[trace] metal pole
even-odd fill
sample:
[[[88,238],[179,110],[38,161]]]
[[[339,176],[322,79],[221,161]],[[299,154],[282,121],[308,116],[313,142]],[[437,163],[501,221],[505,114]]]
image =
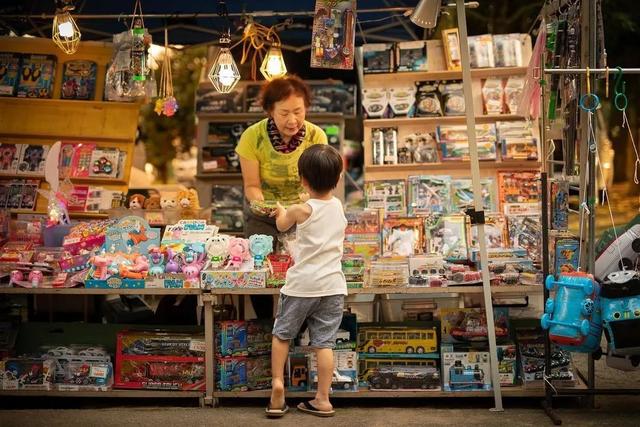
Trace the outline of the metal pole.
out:
[[[555,68],[553,69],[545,69],[544,72],[546,74],[586,74],[586,68],[574,68],[576,69],[568,68]],[[606,68],[590,68],[589,71],[590,74],[606,74],[607,70]],[[622,68],[623,73],[628,74],[640,74],[640,68]],[[613,74],[618,72],[617,68],[609,68],[609,73]]]
[[[490,351],[491,375],[494,393],[495,406],[492,411],[503,411],[501,389],[498,368],[498,363],[494,317],[489,276],[487,251],[484,224],[483,200],[481,196],[482,192],[480,178],[480,172],[475,129],[475,117],[468,41],[466,15],[464,0],[457,0],[457,12],[460,42],[463,82],[465,103],[466,121],[469,145],[475,211],[480,214],[480,221],[476,224],[480,249],[480,259],[482,271],[484,302],[487,321],[487,328]]]

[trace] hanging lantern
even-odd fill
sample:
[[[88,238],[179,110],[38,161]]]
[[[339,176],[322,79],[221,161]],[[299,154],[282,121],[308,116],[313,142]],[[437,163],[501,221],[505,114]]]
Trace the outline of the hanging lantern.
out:
[[[58,7],[53,20],[52,33],[52,39],[59,48],[67,54],[72,54],[76,52],[80,42],[81,34],[77,25],[70,13],[74,8],[73,4],[65,3]]]
[[[159,96],[155,103],[154,111],[159,115],[164,115],[168,117],[172,117],[178,109],[178,104],[173,92],[172,77],[171,58],[168,41],[168,30],[165,26],[164,61],[162,67]]]
[[[284,77],[287,73],[287,69],[284,60],[282,52],[278,43],[274,43],[269,49],[261,65],[260,70],[265,79],[269,81],[275,78]]]
[[[230,37],[228,33],[220,38],[220,49],[212,67],[211,68],[208,75],[209,79],[217,91],[221,93],[228,93],[232,91],[240,79],[241,77],[238,69],[229,48],[230,42]]]

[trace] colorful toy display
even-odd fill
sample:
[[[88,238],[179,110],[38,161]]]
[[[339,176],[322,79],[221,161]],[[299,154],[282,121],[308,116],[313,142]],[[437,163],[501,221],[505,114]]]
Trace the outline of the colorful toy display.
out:
[[[17,90],[17,97],[40,98],[51,98],[55,72],[56,58],[52,55],[40,55],[32,54],[22,56],[19,80]]]
[[[549,330],[549,335],[552,342],[569,351],[577,352],[594,353],[600,350],[600,341],[602,333],[602,313],[600,299],[600,286],[591,275],[580,272],[560,274],[557,280],[551,275],[546,278],[545,285],[549,291],[555,290],[555,295],[547,300],[545,304],[545,312],[541,319],[542,328]]]
[[[311,67],[316,68],[344,69],[348,70],[353,69],[355,33],[355,16],[356,0],[336,1],[316,0],[315,12],[313,21]]]
[[[443,348],[442,353],[442,362],[443,386],[445,391],[458,391],[491,390],[491,382],[489,358],[489,353],[480,351],[455,351],[450,348]]]
[[[55,367],[54,361],[50,360],[22,358],[8,358],[0,362],[0,389],[5,390],[52,390],[53,386],[53,379]]]
[[[258,234],[260,235],[251,235],[249,239],[249,244],[250,252],[253,257],[254,263],[254,268],[259,269],[263,267],[265,261],[268,261],[266,257],[273,252],[273,237],[271,236]]]
[[[609,353],[621,356],[631,356],[630,361],[637,367],[640,362],[640,337],[637,332],[640,324],[640,277],[636,271],[622,271],[609,274],[607,280],[603,282],[600,297],[602,308],[602,316],[603,326],[608,343]]]
[[[61,99],[67,99],[90,100],[94,98],[97,70],[97,63],[90,61],[75,60],[66,62],[63,70],[61,92]]]
[[[424,224],[422,219],[418,218],[387,218],[383,224],[383,256],[389,256],[394,255],[407,257],[410,255],[424,253]]]
[[[441,328],[441,339],[443,343],[449,343],[453,344],[462,342],[487,341],[488,337],[488,333],[485,310],[477,308],[440,308]],[[509,329],[508,310],[504,308],[494,308],[494,316],[495,334],[497,340],[503,340],[509,336]]]
[[[429,213],[446,213],[450,210],[451,200],[450,188],[452,179],[448,176],[410,176],[408,179],[409,205],[409,215],[416,216]]]
[[[432,326],[417,327],[403,326],[388,326],[384,327],[364,326],[360,326],[358,333],[358,351],[365,353],[418,354],[438,352],[438,340],[436,327]]]

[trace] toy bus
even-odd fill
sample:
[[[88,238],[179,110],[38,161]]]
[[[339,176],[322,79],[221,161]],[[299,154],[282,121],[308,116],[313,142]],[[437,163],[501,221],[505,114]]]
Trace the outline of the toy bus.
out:
[[[402,353],[411,354],[416,353],[418,354],[438,352],[437,333],[435,327],[419,329],[397,328],[389,327],[391,328],[369,328],[361,330],[359,334],[359,351],[370,353]]]

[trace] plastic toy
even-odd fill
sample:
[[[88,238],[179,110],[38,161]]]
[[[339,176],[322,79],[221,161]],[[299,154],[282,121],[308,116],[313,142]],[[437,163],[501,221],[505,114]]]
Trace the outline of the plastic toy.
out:
[[[255,235],[251,235],[249,238],[249,243],[251,254],[254,259],[254,268],[258,269],[263,267],[266,258],[269,254],[273,252],[273,237],[268,235],[259,234]]]
[[[440,376],[438,368],[427,366],[422,367],[406,366],[392,366],[373,370],[368,377],[368,383],[372,389],[381,390],[385,389],[390,390],[402,389],[405,390],[428,389],[440,389]]]
[[[601,298],[603,327],[608,343],[609,353],[620,356],[632,356],[631,360],[637,367],[640,362],[640,336],[638,332],[640,325],[640,275],[635,271],[622,271],[609,274],[607,280],[602,283]]]
[[[595,264],[595,277],[599,280],[604,281],[610,273],[616,272],[622,269],[634,269],[637,263],[640,250],[640,224],[635,224],[624,233],[618,236],[618,239],[612,242],[597,258]],[[622,257],[622,266],[621,262],[620,257]]]
[[[364,327],[359,330],[358,335],[359,351],[370,353],[405,353],[410,354],[415,353],[419,354],[436,352],[438,350],[437,341],[436,327],[428,328],[390,327],[380,328]]]
[[[481,389],[483,388],[485,372],[476,365],[472,366],[470,365],[464,366],[460,360],[456,360],[454,365],[449,368],[449,377],[450,381],[449,383],[452,390],[477,389]]]
[[[150,262],[149,275],[154,276],[158,276],[164,274],[165,270],[164,264],[165,256],[159,248],[154,247],[149,249],[149,260]]]
[[[602,317],[600,297],[600,285],[594,280],[592,275],[580,272],[561,274],[557,282],[551,274],[546,278],[545,285],[549,291],[556,289],[554,297],[547,300],[545,304],[545,312],[541,319],[542,329],[548,329],[551,341],[568,351],[600,354],[600,340],[602,332]]]
[[[33,287],[37,287],[42,283],[43,279],[43,272],[39,270],[34,270],[29,273],[28,279],[32,286]]]
[[[470,350],[466,351],[455,351],[451,348],[442,348],[442,364],[443,384],[445,391],[486,390],[491,389],[489,354],[488,352],[478,352]]]
[[[165,268],[165,273],[178,273],[182,271],[182,267],[180,261],[180,255],[175,253],[171,248],[167,248],[167,262]]]
[[[207,239],[205,246],[209,260],[209,264],[211,268],[221,268],[226,262],[228,255],[229,242],[231,238],[229,235],[221,234],[217,234]]]
[[[145,201],[146,198],[143,195],[139,194],[134,194],[130,196],[129,201],[129,209],[143,209]]]
[[[243,262],[250,258],[249,244],[249,240],[241,238],[231,238],[229,242],[229,251],[230,257],[226,268],[239,269]]]

